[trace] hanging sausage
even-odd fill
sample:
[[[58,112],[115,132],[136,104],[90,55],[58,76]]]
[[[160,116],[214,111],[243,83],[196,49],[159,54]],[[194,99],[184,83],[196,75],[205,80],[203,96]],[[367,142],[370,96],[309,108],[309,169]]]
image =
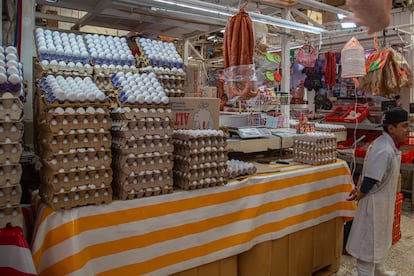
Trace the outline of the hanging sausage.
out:
[[[230,99],[236,96],[240,96],[240,98],[245,100],[256,96],[257,92],[254,86],[254,82],[256,79],[255,70],[253,62],[254,54],[254,44],[255,44],[251,18],[248,13],[244,10],[245,4],[236,15],[230,18],[227,24],[224,37],[223,52],[224,68],[228,91],[228,98]]]

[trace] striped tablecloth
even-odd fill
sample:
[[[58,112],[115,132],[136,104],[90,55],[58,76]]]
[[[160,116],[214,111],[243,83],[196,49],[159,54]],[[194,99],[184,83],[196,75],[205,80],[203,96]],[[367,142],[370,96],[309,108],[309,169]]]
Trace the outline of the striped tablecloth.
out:
[[[347,164],[343,160],[333,164],[318,166],[295,165],[279,165],[282,172],[271,174],[254,176],[238,181],[234,181],[224,186],[190,191],[175,191],[171,194],[125,201],[114,201],[107,205],[82,207],[69,210],[54,211],[44,205],[40,205],[33,239],[32,252],[35,265],[39,275],[166,275],[238,254],[261,242],[280,238],[287,234],[313,226],[338,216],[352,217],[355,208],[354,203],[344,201],[353,186]]]

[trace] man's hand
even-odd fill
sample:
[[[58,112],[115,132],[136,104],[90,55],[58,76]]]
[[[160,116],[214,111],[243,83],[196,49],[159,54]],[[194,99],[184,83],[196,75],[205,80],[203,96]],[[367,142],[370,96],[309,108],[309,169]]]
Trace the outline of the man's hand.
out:
[[[362,198],[366,195],[360,191],[360,190],[356,185],[353,190],[349,193],[349,197],[345,200],[350,201],[363,199]]]

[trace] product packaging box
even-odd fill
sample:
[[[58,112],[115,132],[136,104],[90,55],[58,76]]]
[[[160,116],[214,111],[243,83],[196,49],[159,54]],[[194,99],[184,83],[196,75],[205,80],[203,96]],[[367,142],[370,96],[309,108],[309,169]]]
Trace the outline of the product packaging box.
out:
[[[217,98],[186,97],[173,97],[169,99],[172,106],[172,110],[174,123],[174,129],[218,129],[219,125],[219,99]]]

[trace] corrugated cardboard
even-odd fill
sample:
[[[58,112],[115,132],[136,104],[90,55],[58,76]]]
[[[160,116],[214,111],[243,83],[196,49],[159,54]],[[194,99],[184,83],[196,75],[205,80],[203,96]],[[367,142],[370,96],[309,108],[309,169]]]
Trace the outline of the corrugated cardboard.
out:
[[[170,102],[172,106],[173,119],[174,123],[174,129],[218,129],[219,125],[219,99],[215,98],[183,97],[185,98],[170,98]]]

